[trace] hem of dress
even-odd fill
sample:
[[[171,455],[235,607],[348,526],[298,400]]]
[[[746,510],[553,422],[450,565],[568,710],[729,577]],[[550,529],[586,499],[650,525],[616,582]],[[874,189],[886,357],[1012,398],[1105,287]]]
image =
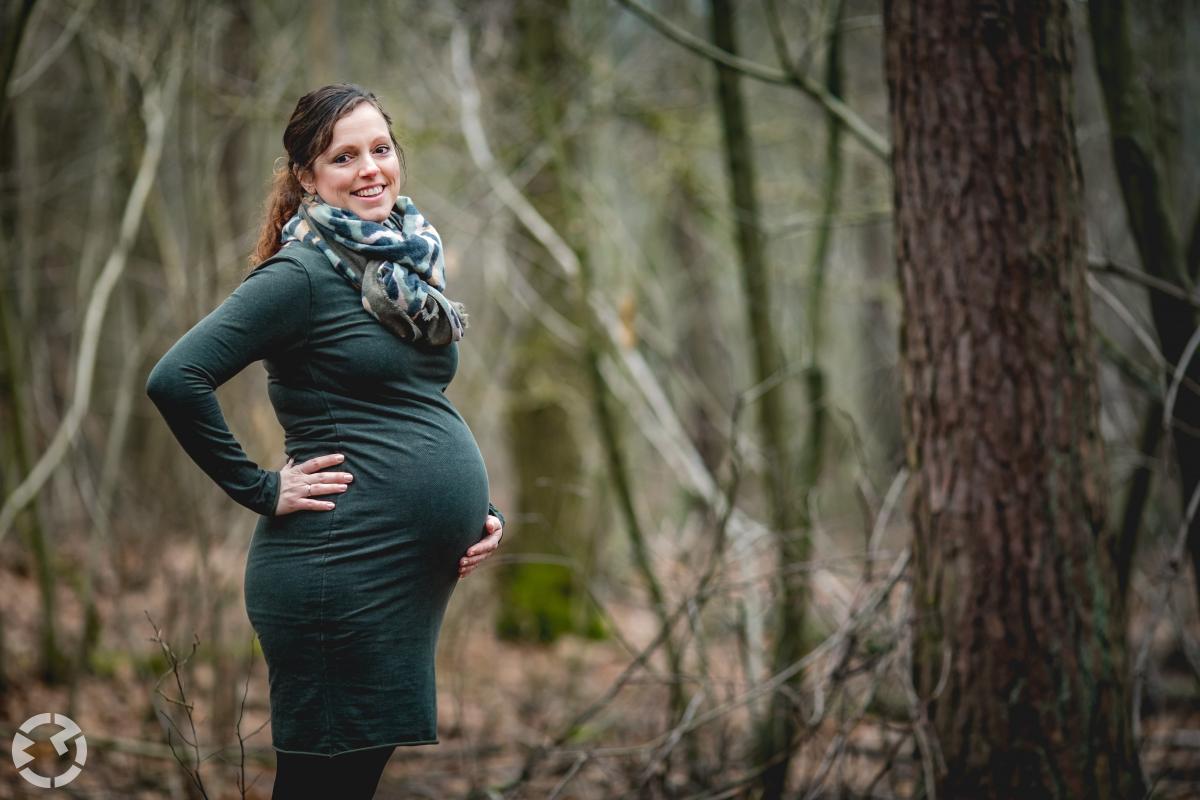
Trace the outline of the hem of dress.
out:
[[[440,744],[438,737],[433,739],[403,741],[369,746],[340,751],[336,753],[318,753],[310,751],[304,751],[292,750],[276,747],[272,748],[277,752],[281,752],[290,754],[332,757],[386,747],[414,746],[423,745]]]

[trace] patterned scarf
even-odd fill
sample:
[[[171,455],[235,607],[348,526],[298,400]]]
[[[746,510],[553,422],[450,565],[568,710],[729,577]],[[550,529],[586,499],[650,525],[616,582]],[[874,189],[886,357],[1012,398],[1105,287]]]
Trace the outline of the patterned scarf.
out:
[[[300,241],[315,247],[325,255],[335,270],[361,291],[362,306],[383,325],[404,340],[424,340],[435,345],[445,345],[463,338],[467,317],[462,304],[449,300],[443,293],[446,287],[442,243],[438,233],[406,196],[399,196],[388,218],[380,223],[364,220],[348,210],[326,204],[319,199],[305,201],[281,231],[282,244]]]

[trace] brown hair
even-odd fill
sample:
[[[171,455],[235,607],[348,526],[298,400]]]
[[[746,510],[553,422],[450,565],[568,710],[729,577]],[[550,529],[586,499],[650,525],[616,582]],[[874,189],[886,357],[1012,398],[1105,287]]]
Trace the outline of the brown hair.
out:
[[[302,169],[310,169],[317,156],[329,146],[336,123],[364,101],[372,104],[384,118],[403,171],[405,167],[403,153],[392,130],[392,121],[374,94],[357,85],[344,83],[327,85],[306,94],[299,99],[284,132],[283,142],[287,155],[287,165],[276,167],[265,209],[265,213],[255,249],[250,258],[251,265],[257,268],[281,248],[280,236],[282,228],[297,210],[305,193],[295,173]]]

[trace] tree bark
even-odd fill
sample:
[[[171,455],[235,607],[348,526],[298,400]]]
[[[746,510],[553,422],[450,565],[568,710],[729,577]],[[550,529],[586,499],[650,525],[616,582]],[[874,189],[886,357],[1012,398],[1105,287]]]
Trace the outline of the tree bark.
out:
[[[1107,529],[1095,362],[1090,336],[1080,172],[1071,116],[1072,28],[1064,0],[1012,4],[938,0],[891,0],[885,3],[886,72],[890,98],[898,271],[904,305],[901,335],[907,458],[913,476],[915,683],[941,756],[932,790],[941,798],[1127,798],[1143,796],[1144,787],[1132,738],[1123,614],[1115,599],[1114,534]]]

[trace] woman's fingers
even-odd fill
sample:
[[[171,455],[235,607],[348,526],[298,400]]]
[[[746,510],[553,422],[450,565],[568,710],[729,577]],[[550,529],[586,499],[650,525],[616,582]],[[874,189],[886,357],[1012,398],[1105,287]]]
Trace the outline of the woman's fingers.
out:
[[[494,549],[472,556],[468,556],[460,559],[458,568],[460,577],[464,577],[472,571],[483,561],[491,555],[494,550]]]
[[[487,553],[479,556],[463,558],[460,561],[458,569],[460,577],[464,577],[476,568],[490,553]]]
[[[489,554],[498,548],[501,536],[499,531],[489,535],[470,547],[466,552],[467,557],[479,556]]]
[[[314,473],[329,467],[331,467],[344,461],[344,456],[341,454],[330,454],[310,459],[299,466],[300,470],[305,473]]]
[[[349,486],[345,483],[309,483],[307,494],[308,497],[334,493],[341,493],[346,491]]]
[[[280,471],[281,489],[276,514],[280,515],[298,511],[330,511],[336,506],[333,502],[318,497],[344,493],[353,479],[352,474],[345,472],[325,472],[321,470],[343,463],[343,454],[336,453],[316,457],[296,465],[292,457]]]
[[[502,524],[498,518],[489,515],[485,522],[485,530],[490,533],[469,548],[460,560],[458,568],[460,578],[465,577],[480,563],[487,558],[498,549],[503,533]]]
[[[330,484],[333,483],[349,483],[353,480],[353,476],[349,473],[337,472],[321,472],[308,475],[308,480],[312,483]]]

